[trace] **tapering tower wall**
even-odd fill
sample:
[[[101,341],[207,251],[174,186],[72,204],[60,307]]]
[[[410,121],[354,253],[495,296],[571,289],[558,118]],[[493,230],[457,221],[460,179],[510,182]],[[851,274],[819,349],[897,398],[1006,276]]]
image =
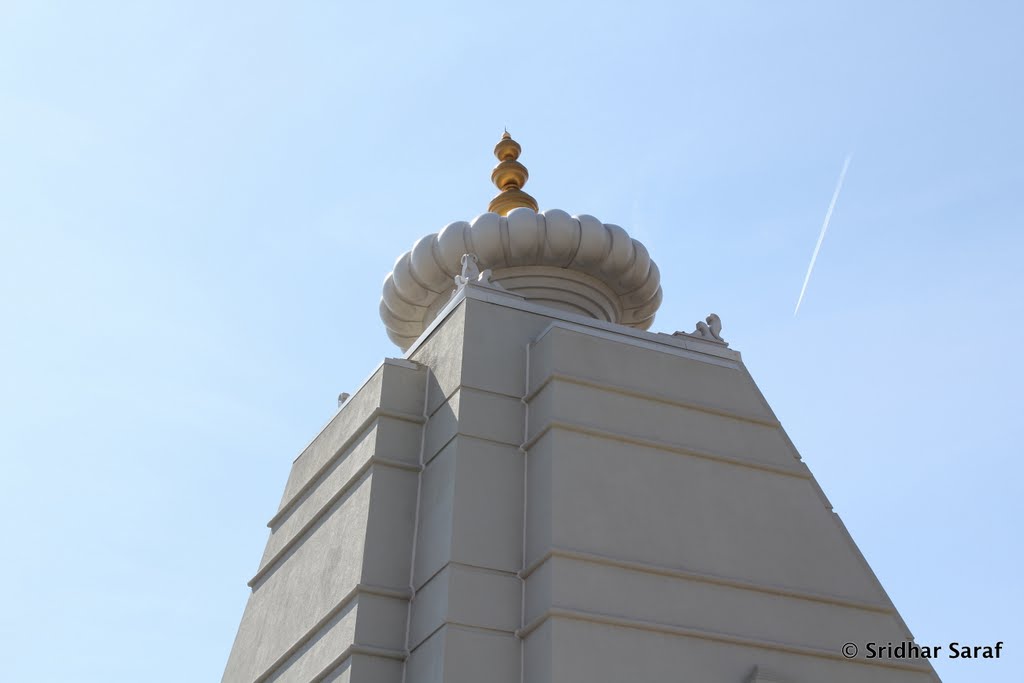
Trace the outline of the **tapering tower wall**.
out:
[[[295,463],[224,681],[334,681],[428,683],[487,680],[499,683],[668,680],[889,682],[937,680],[927,662],[846,660],[838,650],[844,642],[899,642],[912,637],[735,353],[719,343],[685,335],[653,334],[550,309],[482,285],[462,288],[403,359],[386,361]]]

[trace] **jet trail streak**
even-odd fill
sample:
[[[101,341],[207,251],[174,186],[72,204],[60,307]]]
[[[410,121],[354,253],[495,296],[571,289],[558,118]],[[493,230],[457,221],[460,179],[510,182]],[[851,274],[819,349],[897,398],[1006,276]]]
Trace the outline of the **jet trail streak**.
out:
[[[845,160],[835,189],[828,207],[818,239],[799,295],[793,315],[796,316],[798,312],[806,291],[810,277],[827,230],[851,160],[851,156],[848,155]]]

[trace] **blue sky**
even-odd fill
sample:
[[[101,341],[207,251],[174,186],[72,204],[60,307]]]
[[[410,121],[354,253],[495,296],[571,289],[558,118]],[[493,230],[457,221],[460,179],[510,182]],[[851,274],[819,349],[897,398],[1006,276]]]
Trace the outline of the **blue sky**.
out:
[[[713,311],[920,643],[1007,643],[1002,662],[936,662],[944,681],[1018,681],[1024,641],[1020,620],[1022,401],[1024,178],[1022,11],[1017,3],[420,3],[32,3],[7,0],[0,5],[0,527],[6,550],[1,567],[0,649],[11,681],[202,681],[220,677],[291,461],[335,409],[337,393],[355,388],[383,357],[397,355],[377,317],[380,284],[396,258],[420,236],[486,210],[493,145],[506,125],[520,143],[540,208],[560,208],[620,224],[645,243],[662,270],[665,299],[654,330],[683,330]],[[791,312],[845,155],[854,156],[799,317]]]

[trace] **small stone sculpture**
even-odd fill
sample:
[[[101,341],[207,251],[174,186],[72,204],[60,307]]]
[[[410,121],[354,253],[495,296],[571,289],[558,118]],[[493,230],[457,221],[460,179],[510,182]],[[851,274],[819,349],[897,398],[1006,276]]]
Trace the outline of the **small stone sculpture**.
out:
[[[693,333],[677,332],[672,336],[689,336],[707,340],[723,344],[729,346],[721,336],[722,323],[720,318],[716,313],[712,313],[703,321],[696,322],[696,328]]]
[[[695,334],[699,333],[701,337],[712,337],[719,341],[724,341],[720,335],[722,327],[721,318],[716,314],[712,313],[706,318],[706,322],[697,322],[696,327]]]
[[[461,257],[462,271],[460,275],[454,276],[454,281],[456,285],[456,293],[468,284],[480,285],[501,290],[505,289],[501,285],[493,281],[491,269],[480,270],[477,255],[468,252]]]

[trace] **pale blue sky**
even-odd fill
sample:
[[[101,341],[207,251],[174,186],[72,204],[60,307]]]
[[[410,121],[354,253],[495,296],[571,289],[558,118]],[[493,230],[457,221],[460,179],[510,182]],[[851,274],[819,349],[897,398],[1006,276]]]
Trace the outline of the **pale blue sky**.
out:
[[[5,681],[208,681],[221,674],[291,461],[334,411],[337,393],[355,388],[383,357],[397,355],[377,317],[380,284],[397,256],[422,235],[486,209],[492,148],[506,124],[521,144],[539,204],[616,222],[644,241],[662,270],[665,299],[654,329],[671,332],[714,312],[920,643],[1007,641],[1002,662],[936,661],[945,682],[1018,681],[1024,661],[1021,609],[1022,342],[1024,14],[1017,3],[450,3],[48,3],[7,1],[0,3],[0,528],[2,536],[0,639]],[[843,159],[854,158],[798,318],[791,313]]]

